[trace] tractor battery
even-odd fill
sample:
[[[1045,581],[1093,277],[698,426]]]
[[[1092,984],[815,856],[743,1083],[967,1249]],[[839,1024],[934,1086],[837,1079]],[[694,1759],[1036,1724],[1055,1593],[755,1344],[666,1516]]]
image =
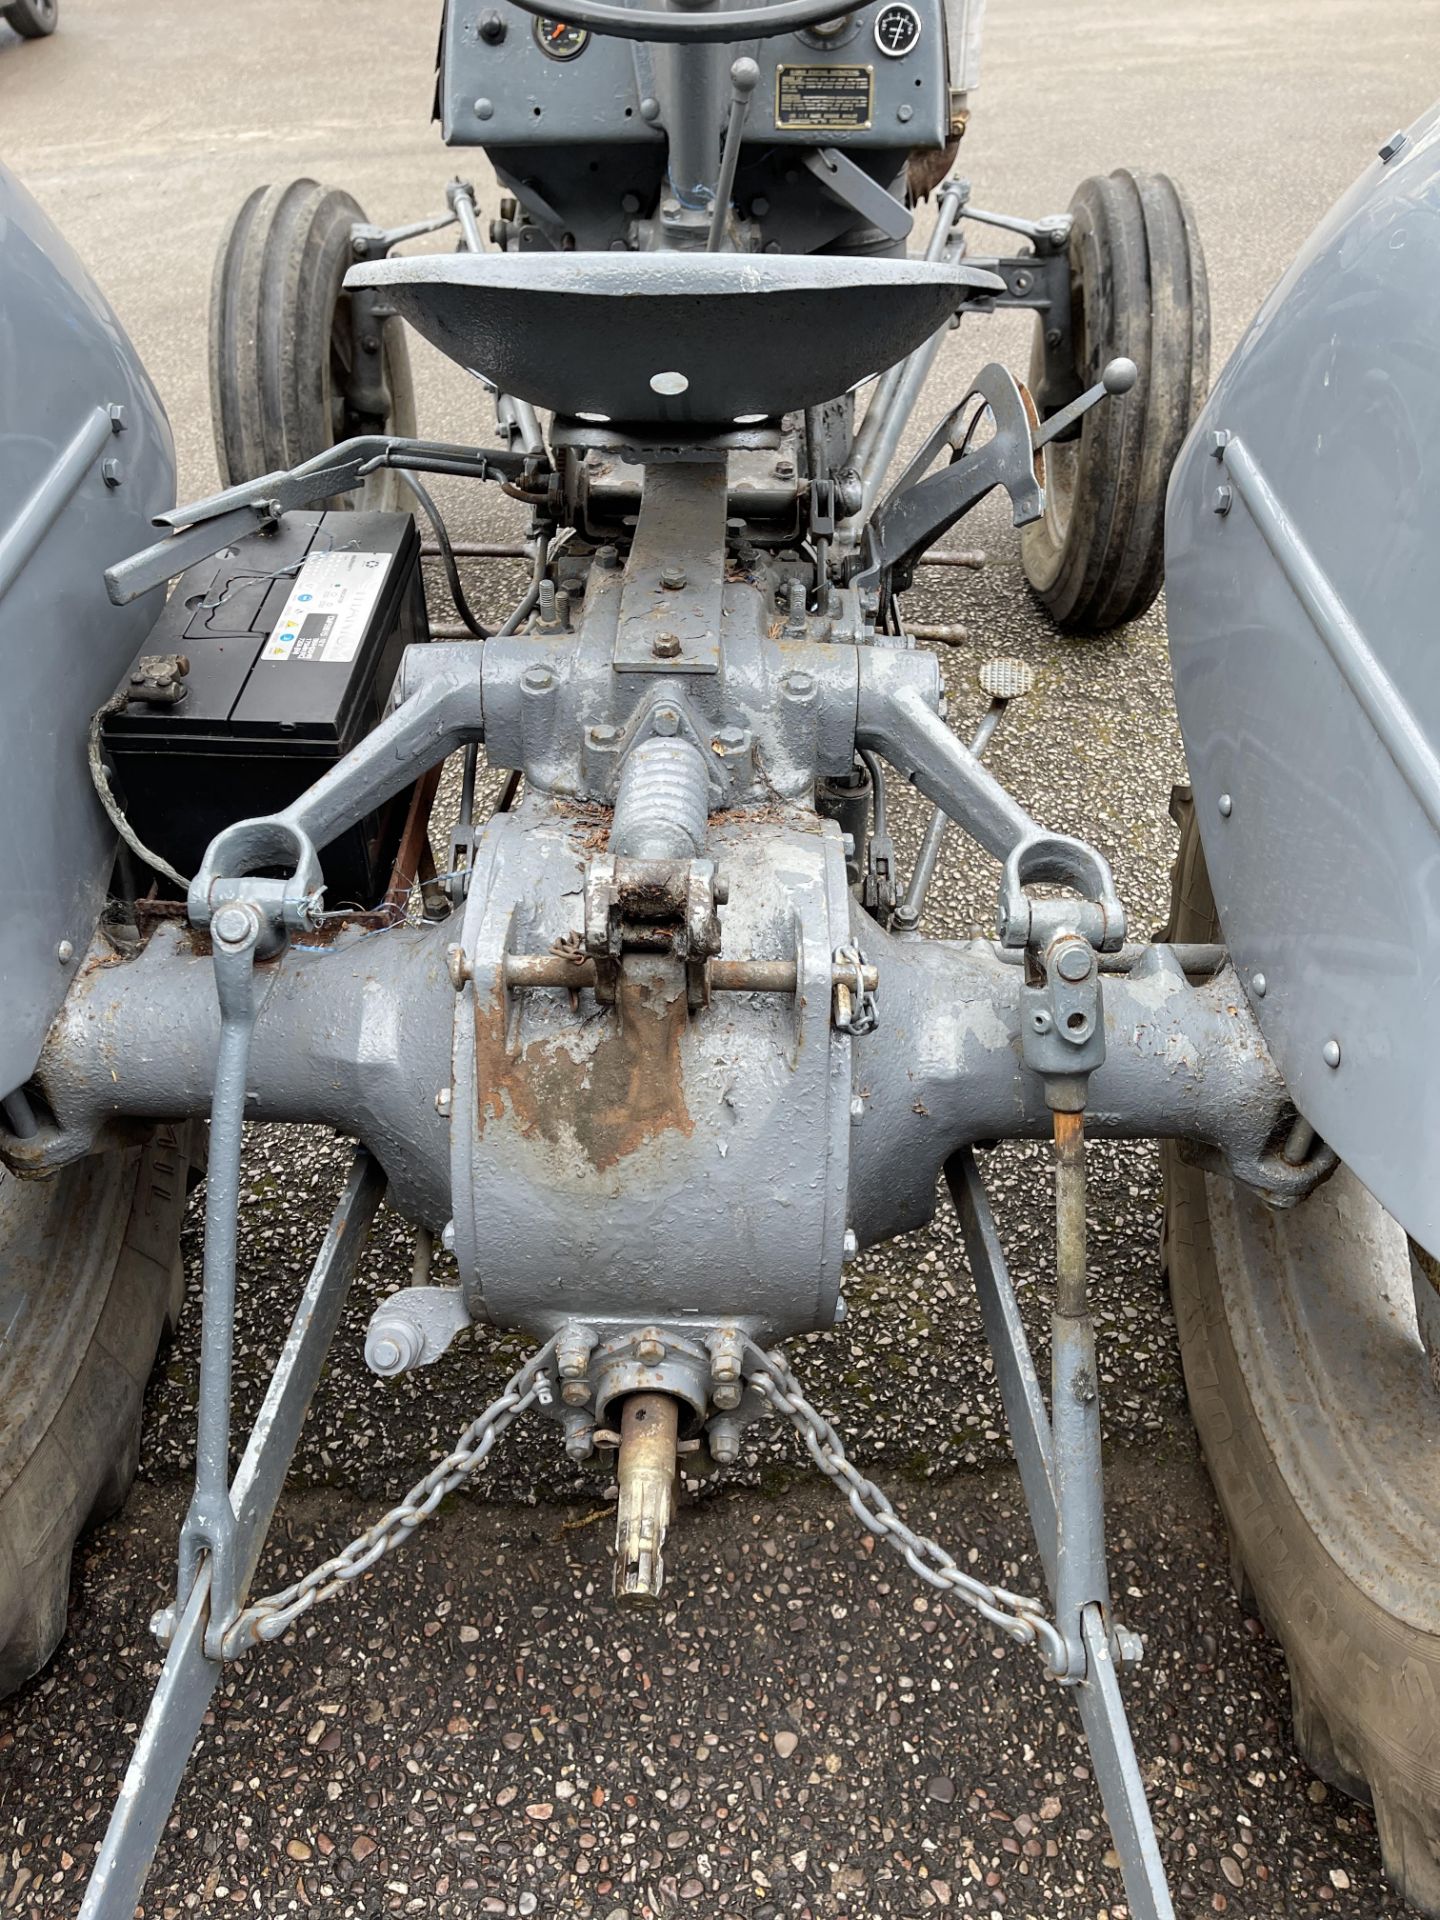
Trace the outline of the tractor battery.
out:
[[[140,839],[187,876],[195,873],[213,836],[239,819],[281,811],[350,751],[381,717],[405,646],[429,639],[417,531],[409,513],[339,511],[286,514],[271,532],[257,532],[183,574],[121,689],[127,701],[107,717],[103,736],[119,801]],[[407,788],[321,851],[328,907],[373,907],[387,890],[413,788]]]

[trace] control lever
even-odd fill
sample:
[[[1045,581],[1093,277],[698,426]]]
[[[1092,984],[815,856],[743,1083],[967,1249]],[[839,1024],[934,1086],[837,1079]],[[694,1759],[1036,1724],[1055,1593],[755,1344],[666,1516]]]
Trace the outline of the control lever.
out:
[[[760,77],[758,64],[746,55],[734,60],[730,70],[732,91],[719,175],[712,204],[711,221],[706,243],[706,252],[720,252],[739,159],[744,126],[747,119],[752,95]]]
[[[1092,407],[1108,395],[1119,395],[1133,389],[1138,377],[1138,368],[1131,359],[1118,357],[1108,362],[1102,371],[1100,380],[1067,405],[1048,418],[1032,436],[1032,448],[1037,453],[1066,432]]]
[[[1067,245],[1073,228],[1073,216],[1068,213],[1043,217],[1035,222],[1019,216],[967,207],[960,217],[976,223],[1017,234],[1029,240],[1039,254],[1055,254]]]

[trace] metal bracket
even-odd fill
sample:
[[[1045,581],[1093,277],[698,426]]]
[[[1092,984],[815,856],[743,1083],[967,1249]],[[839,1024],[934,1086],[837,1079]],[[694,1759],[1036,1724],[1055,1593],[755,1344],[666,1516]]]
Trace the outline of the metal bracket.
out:
[[[865,536],[865,566],[858,583],[878,583],[888,577],[897,592],[909,586],[919,556],[995,487],[1003,486],[1011,498],[1013,523],[1020,527],[1041,517],[1044,509],[1042,475],[1034,456],[1031,436],[1039,420],[1018,382],[1005,368],[994,362],[982,369],[962,401],[940,423],[872,516]],[[968,451],[969,430],[978,402],[989,411],[994,425],[992,437],[976,450]],[[938,454],[949,449],[951,464],[934,474],[927,473]]]
[[[871,176],[840,150],[833,147],[822,147],[805,152],[801,157],[804,165],[813,174],[827,194],[857,214],[893,242],[908,239],[914,224],[913,214]]]
[[[458,1334],[472,1323],[460,1286],[417,1285],[400,1290],[380,1303],[371,1317],[366,1334],[364,1352],[367,1366],[376,1374],[386,1378],[417,1367],[431,1365],[443,1357]]]

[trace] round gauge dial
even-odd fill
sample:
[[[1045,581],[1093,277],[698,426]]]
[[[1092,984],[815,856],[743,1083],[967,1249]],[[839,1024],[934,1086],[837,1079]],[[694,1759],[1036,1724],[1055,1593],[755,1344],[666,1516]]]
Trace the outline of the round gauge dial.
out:
[[[536,18],[534,25],[534,36],[542,51],[553,60],[567,61],[578,56],[587,44],[590,37],[588,31],[551,17],[541,16]]]
[[[901,0],[891,0],[890,4],[883,6],[875,19],[874,38],[881,52],[890,57],[901,57],[911,52],[921,37],[922,23],[915,9]]]

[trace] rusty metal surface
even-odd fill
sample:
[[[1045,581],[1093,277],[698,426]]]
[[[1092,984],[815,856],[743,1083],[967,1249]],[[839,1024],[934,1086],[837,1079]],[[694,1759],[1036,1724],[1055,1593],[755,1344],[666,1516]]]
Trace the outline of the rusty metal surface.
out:
[[[721,959],[796,970],[798,993],[717,993],[701,1014],[688,1016],[683,965],[667,955],[630,955],[616,1008],[601,1009],[588,986],[508,991],[505,971],[513,956],[577,950],[588,843],[597,829],[588,817],[532,795],[485,829],[461,935],[470,976],[458,998],[451,1128],[456,1251],[474,1314],[542,1330],[577,1307],[576,1278],[584,1274],[586,1316],[618,1323],[691,1314],[752,1316],[774,1327],[829,1320],[839,1283],[850,1128],[843,1082],[849,1040],[831,1037],[832,952],[849,931],[843,860],[836,831],[799,831],[782,808],[712,821],[711,852],[730,877]],[[745,1193],[754,1217],[733,1201]]]

